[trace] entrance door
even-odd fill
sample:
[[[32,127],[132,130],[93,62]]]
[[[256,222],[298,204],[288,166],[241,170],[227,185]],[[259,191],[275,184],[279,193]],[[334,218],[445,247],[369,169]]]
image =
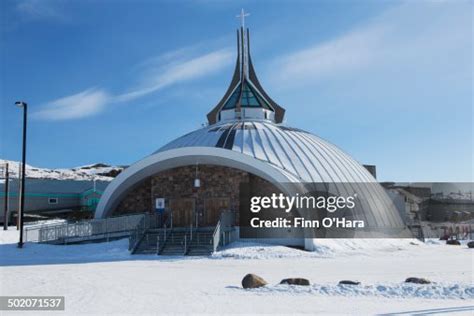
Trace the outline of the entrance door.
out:
[[[211,198],[205,199],[204,204],[205,213],[204,216],[204,226],[215,226],[219,220],[221,212],[225,210],[230,210],[230,198]]]
[[[173,219],[173,226],[189,226],[193,221],[193,217],[195,205],[195,200],[192,198],[179,198],[175,199],[170,199],[170,208],[172,213]]]
[[[99,202],[99,198],[95,197],[93,197],[88,199],[86,204],[89,211],[95,211],[96,208]]]

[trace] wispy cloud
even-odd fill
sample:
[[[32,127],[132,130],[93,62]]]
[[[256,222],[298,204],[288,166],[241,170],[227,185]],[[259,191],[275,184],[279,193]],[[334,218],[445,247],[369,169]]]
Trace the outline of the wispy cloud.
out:
[[[169,62],[169,54],[167,57],[169,64],[165,66],[152,67],[153,70],[146,74],[144,76],[142,85],[130,91],[117,96],[116,101],[128,101],[157,91],[173,84],[193,79],[214,73],[218,71],[231,62],[232,53],[228,49],[224,49],[213,52],[188,60],[176,63],[176,62]]]
[[[138,75],[140,83],[127,91],[116,94],[112,94],[101,88],[91,88],[76,94],[68,96],[49,102],[45,105],[37,112],[33,113],[33,117],[42,120],[64,120],[79,119],[96,115],[104,111],[109,104],[131,101],[155,92],[175,84],[207,76],[218,71],[227,65],[232,61],[232,53],[227,49],[219,50],[195,57],[186,56],[186,50],[180,50],[168,53],[146,61],[147,66],[145,71],[143,71]]]
[[[268,82],[278,88],[289,89],[300,88],[327,80],[351,79],[368,81],[374,78],[379,81],[391,80],[397,75],[399,82],[408,82],[416,76],[422,75],[426,76],[451,77],[457,80],[472,80],[472,78],[462,78],[455,73],[472,67],[472,47],[466,47],[472,44],[472,3],[459,1],[455,3],[430,2],[416,3],[404,3],[389,10],[360,26],[350,30],[338,37],[277,58],[268,62],[266,75]],[[110,93],[104,88],[93,88],[73,95],[49,102],[37,113],[41,119],[60,120],[82,118],[100,113],[113,103],[128,102],[185,81],[195,80],[215,73],[233,62],[233,54],[231,49],[219,49],[201,54],[204,45],[197,45],[172,51],[149,59],[137,64],[134,80],[122,91]]]
[[[61,10],[59,5],[57,1],[47,0],[23,0],[19,1],[16,7],[17,12],[23,17],[29,19],[50,19],[65,20],[65,15]]]
[[[386,30],[381,27],[376,27],[353,31],[339,38],[301,50],[279,58],[275,62],[279,65],[274,68],[278,70],[273,77],[278,80],[287,80],[290,78],[297,78],[298,80],[307,79],[313,80],[339,74],[342,71],[352,70],[369,65],[372,61],[376,52],[377,45]]]
[[[370,75],[369,71],[380,70],[389,76],[394,70],[398,73],[404,69],[408,75],[422,68],[421,73],[436,71],[442,73],[450,70],[441,67],[448,67],[452,64],[453,53],[458,54],[471,51],[468,47],[472,41],[472,3],[459,1],[454,3],[430,2],[415,3],[408,2],[392,8],[355,29],[350,30],[338,37],[277,58],[272,62],[268,76],[274,85],[281,87],[289,87],[294,83],[300,86],[310,85],[325,80],[345,78],[352,74],[360,75],[362,80]],[[462,55],[463,61],[472,62],[471,57]]]
[[[112,98],[106,91],[99,89],[91,88],[76,94],[58,99],[51,102],[46,105],[39,111],[33,114],[34,118],[46,120],[66,120],[83,118],[97,114],[103,111],[107,104],[111,102]]]

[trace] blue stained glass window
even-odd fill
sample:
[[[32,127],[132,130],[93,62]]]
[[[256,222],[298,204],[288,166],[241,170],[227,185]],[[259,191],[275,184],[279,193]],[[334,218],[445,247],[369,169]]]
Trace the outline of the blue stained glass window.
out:
[[[239,99],[240,93],[240,86],[236,88],[236,89],[229,99],[228,99],[223,108],[223,110],[236,108],[237,103]]]
[[[241,91],[241,86],[238,86],[229,99],[228,99],[223,108],[224,110],[236,108],[240,98],[241,107],[262,107],[266,109],[271,109],[267,104],[249,84],[245,80]]]
[[[248,84],[244,84],[242,92],[241,105],[243,107],[261,107],[261,105],[257,99],[254,93],[251,89]]]

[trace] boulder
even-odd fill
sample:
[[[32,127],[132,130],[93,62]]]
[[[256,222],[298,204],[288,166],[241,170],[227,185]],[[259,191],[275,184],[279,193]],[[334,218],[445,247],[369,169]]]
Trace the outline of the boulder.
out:
[[[451,240],[447,240],[446,243],[448,245],[461,245],[461,244],[458,240],[450,239]]]
[[[279,283],[282,284],[298,285],[303,286],[309,286],[310,284],[309,280],[308,279],[300,278],[287,278],[289,279],[284,279]]]
[[[474,248],[474,241],[471,241],[467,243],[468,248]]]
[[[356,281],[347,280],[343,280],[339,282],[339,285],[360,285],[360,282]]]
[[[405,280],[406,283],[424,284],[429,284],[432,282],[428,280],[427,279],[414,277],[410,277]]]
[[[247,274],[242,280],[242,284],[243,288],[247,289],[252,288],[258,288],[264,286],[268,284],[264,279],[254,274]]]

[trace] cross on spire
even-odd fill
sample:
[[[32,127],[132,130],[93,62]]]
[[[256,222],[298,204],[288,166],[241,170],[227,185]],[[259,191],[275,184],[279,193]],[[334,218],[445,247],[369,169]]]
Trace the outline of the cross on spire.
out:
[[[246,13],[242,7],[241,12],[241,13],[235,17],[242,19],[241,20],[241,26],[244,30],[245,28],[245,17],[250,15],[250,13]]]
[[[240,15],[235,16],[241,20],[241,25],[237,30],[237,56],[235,68],[230,85],[223,97],[219,102],[207,116],[210,124],[233,119],[238,120],[254,118],[255,119],[268,120],[279,124],[283,121],[285,110],[270,98],[258,81],[250,56],[250,38],[249,31],[245,26],[245,17],[249,16],[250,14],[241,9]]]

